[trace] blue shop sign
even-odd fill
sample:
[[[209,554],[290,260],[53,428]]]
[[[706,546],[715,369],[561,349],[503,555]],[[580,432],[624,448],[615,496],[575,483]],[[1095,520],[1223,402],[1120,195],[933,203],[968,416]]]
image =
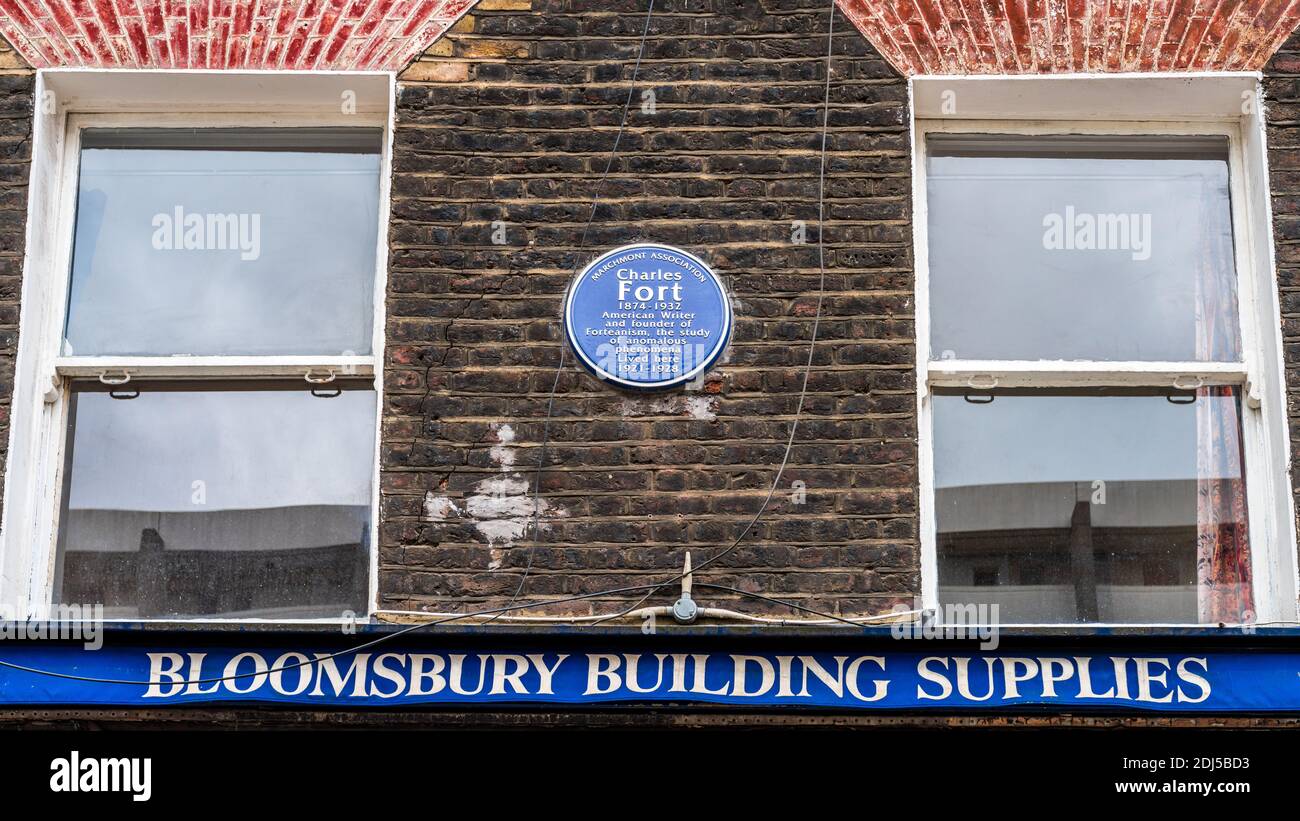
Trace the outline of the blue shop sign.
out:
[[[643,243],[620,247],[602,255],[588,265],[569,286],[564,306],[566,336],[583,365],[598,377],[627,389],[656,390],[678,387],[704,374],[724,352],[732,327],[732,310],[722,283],[703,261],[687,252],[667,245]]]
[[[175,646],[106,646],[93,651],[74,644],[0,643],[0,661],[26,669],[0,668],[0,705],[112,705],[150,707],[187,704],[284,703],[321,706],[396,707],[417,705],[687,703],[776,708],[805,706],[854,710],[960,711],[1000,709],[1177,712],[1300,711],[1300,652],[1207,650],[1194,652],[1018,650],[994,653],[948,647],[925,650],[806,652],[793,645],[780,651],[700,651],[667,645],[652,650],[610,647],[595,651],[557,646],[478,648],[374,644],[354,651],[309,644],[231,647]]]

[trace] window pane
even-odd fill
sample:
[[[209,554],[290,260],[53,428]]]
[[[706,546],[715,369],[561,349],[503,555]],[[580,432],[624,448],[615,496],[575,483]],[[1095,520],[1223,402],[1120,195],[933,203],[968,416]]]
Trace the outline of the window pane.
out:
[[[1206,623],[1243,621],[1251,609],[1249,551],[1237,389],[1213,386],[1190,394],[1149,391],[1008,391],[969,397],[939,390],[934,397],[935,480],[940,600],[955,604],[998,604],[1002,623]]]
[[[375,129],[88,129],[84,132],[64,355],[361,355],[370,353],[378,221],[380,131]]]
[[[338,617],[346,610],[364,613],[368,590],[375,395],[371,390],[346,390],[334,398],[320,398],[303,389],[168,390],[143,388],[136,399],[117,399],[92,388],[74,391],[68,484],[61,518],[55,601],[104,604],[109,617]]]
[[[1049,360],[1241,361],[1230,214],[1226,140],[1217,138],[1067,137],[1022,138],[985,135],[932,135],[928,141],[927,188],[932,345],[934,358]]]

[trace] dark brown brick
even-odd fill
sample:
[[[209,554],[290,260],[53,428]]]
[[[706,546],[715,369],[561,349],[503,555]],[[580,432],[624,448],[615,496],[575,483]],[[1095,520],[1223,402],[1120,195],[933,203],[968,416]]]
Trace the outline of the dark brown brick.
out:
[[[626,129],[610,162],[643,20],[635,4],[574,2],[534,0],[531,11],[478,11],[434,48],[468,65],[464,83],[401,81],[397,102],[390,259],[380,554],[381,607],[484,608],[507,602],[531,561],[523,601],[553,599],[668,578],[690,550],[697,565],[735,541],[762,504],[783,456],[803,380],[819,279],[817,225],[826,17],[822,4],[796,2],[776,16],[751,3],[672,4],[656,10]],[[906,84],[842,18],[837,23],[826,195],[826,292],[802,420],[778,491],[742,546],[700,577],[848,615],[882,613],[919,591],[910,159]],[[702,256],[725,278],[737,302],[737,324],[730,352],[700,390],[646,397],[618,393],[579,371],[568,356],[549,426],[543,424],[562,344],[559,303],[573,270],[606,248],[641,239],[680,245]],[[530,496],[544,428],[548,437],[540,544],[531,549]],[[609,612],[640,597],[622,595],[548,608],[551,613]],[[778,606],[709,591],[708,603],[761,613],[782,611]],[[810,244],[791,243],[792,221],[805,220]],[[507,246],[491,244],[494,219],[507,223]],[[596,196],[600,202],[584,246],[579,242]],[[644,90],[655,92],[655,114],[640,110]]]

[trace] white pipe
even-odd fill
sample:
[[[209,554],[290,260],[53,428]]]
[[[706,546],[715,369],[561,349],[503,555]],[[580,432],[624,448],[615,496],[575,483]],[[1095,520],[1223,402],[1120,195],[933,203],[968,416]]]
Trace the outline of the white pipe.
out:
[[[855,623],[865,623],[904,616],[920,614],[921,610],[902,611],[874,616],[858,617],[845,617],[841,619],[800,619],[765,617],[742,613],[719,608],[707,608],[701,608],[700,615],[704,617],[725,618],[735,618],[758,623],[786,625],[809,625]]]
[[[375,615],[422,616],[431,619],[502,621],[514,623],[577,623],[603,621],[619,618],[631,619],[672,615],[672,608],[667,606],[641,608],[624,614],[617,613],[591,616],[538,616],[474,613],[467,614],[401,610],[374,610]],[[808,619],[764,617],[718,608],[705,607],[700,609],[700,617],[727,620],[738,620],[756,623],[794,626],[809,625],[841,624],[847,622],[867,624],[871,622],[919,614],[924,611],[914,610],[864,617],[846,617],[842,619]]]
[[[538,616],[479,613],[458,613],[400,610],[378,610],[372,612],[376,615],[423,616],[433,619],[443,619],[466,620],[470,619],[527,623],[571,623],[597,621],[618,618],[644,618],[648,616],[671,615],[672,608],[667,606],[638,608],[625,614],[616,614],[585,616]]]

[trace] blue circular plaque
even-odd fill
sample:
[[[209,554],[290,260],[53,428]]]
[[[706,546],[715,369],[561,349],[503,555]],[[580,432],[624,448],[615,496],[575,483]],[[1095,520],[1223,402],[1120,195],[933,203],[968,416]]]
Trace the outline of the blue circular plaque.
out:
[[[689,253],[663,244],[641,243],[613,249],[591,262],[571,283],[564,303],[565,333],[583,365],[599,377],[624,388],[646,390],[666,389],[680,386],[702,375],[715,363],[726,347],[732,326],[731,306],[720,280],[703,261]]]

